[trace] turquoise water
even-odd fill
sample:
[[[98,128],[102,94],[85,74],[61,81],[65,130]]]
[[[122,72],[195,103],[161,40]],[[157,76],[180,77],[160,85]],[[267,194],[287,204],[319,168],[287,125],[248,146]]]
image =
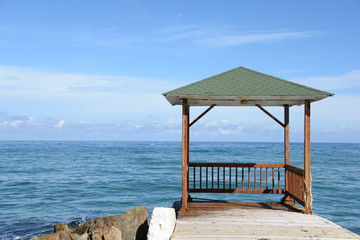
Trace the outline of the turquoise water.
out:
[[[120,214],[133,207],[146,204],[150,212],[156,206],[171,207],[172,203],[181,198],[181,142],[86,142],[8,141],[1,141],[0,146],[0,239],[24,239],[52,232],[53,224],[66,223],[72,227],[96,217]],[[312,143],[313,207],[314,212],[360,235],[360,209],[357,205],[360,201],[360,182],[359,178],[360,144]],[[190,161],[213,162],[282,162],[283,143],[274,143],[196,142],[191,145]],[[193,197],[242,201],[278,201],[281,195],[215,194],[194,194]],[[291,144],[291,155],[292,163],[302,166],[303,148],[302,144]]]

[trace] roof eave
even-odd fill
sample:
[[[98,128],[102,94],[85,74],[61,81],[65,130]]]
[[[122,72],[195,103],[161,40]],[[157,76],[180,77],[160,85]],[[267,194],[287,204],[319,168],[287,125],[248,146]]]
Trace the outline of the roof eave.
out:
[[[287,105],[291,106],[304,104],[305,99],[314,102],[333,95],[323,95],[287,96],[230,96],[208,95],[182,95],[168,94],[164,94],[167,100],[173,105],[182,105],[182,99],[188,99],[189,106],[209,106],[214,104],[218,106],[253,106],[257,105],[268,106],[282,106]]]

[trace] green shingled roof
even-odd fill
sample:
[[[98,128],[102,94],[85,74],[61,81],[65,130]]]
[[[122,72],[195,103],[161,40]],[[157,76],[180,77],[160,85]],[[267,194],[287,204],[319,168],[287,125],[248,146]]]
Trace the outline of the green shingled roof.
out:
[[[163,94],[172,105],[182,104],[182,99],[187,98],[190,105],[246,105],[246,106],[259,104],[266,106],[299,105],[303,104],[304,100],[316,101],[333,95],[333,94],[288,81],[258,72],[243,67],[239,67],[228,71],[176,89]]]

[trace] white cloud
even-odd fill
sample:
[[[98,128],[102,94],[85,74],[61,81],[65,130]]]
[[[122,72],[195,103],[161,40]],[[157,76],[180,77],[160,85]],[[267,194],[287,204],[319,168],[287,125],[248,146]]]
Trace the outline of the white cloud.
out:
[[[246,30],[229,27],[202,26],[200,25],[180,25],[178,26],[173,26],[165,28],[160,32],[160,37],[152,39],[158,41],[165,41],[169,42],[174,41],[181,41],[186,40],[201,45],[215,47],[226,47],[237,46],[247,44],[266,43],[270,43],[279,41],[283,41],[291,39],[306,38],[313,36],[316,33],[308,31],[295,31],[274,29],[270,30]]]
[[[165,122],[164,126],[169,127],[181,127],[181,125],[182,123],[180,118],[177,119],[173,118],[171,119],[170,119],[166,121]]]
[[[34,125],[33,117],[27,116],[10,116],[5,113],[1,113],[0,115],[2,119],[7,119],[0,122],[0,126],[6,127],[17,128],[21,127],[22,126],[27,126]]]
[[[38,119],[45,118],[66,119],[70,121],[110,121],[119,120],[124,121],[136,119],[145,116],[155,116],[161,114],[173,112],[171,108],[161,93],[179,86],[176,82],[131,77],[113,76],[103,76],[61,73],[51,73],[37,69],[4,66],[0,66],[0,101],[8,103],[2,105],[0,111],[4,111],[12,114],[30,114]]]
[[[22,120],[15,120],[13,121],[2,121],[0,124],[3,126],[7,126],[15,128],[17,128],[23,123],[25,122]]]
[[[218,26],[206,24],[190,24],[188,25],[176,25],[168,26],[146,32],[136,33],[130,36],[124,36],[120,28],[113,28],[109,31],[97,30],[90,30],[76,34],[75,32],[73,39],[76,41],[87,42],[98,45],[115,48],[127,46],[135,44],[140,47],[142,43],[146,43],[147,46],[153,44],[162,44],[183,42],[209,47],[229,47],[249,44],[270,43],[295,39],[307,38],[316,34],[310,31],[297,31],[285,29],[279,29],[261,30],[263,29],[250,30],[229,26]]]
[[[221,120],[221,122],[220,120],[221,124],[225,125],[229,125],[230,123],[230,121],[228,120]]]
[[[127,124],[126,128],[131,129],[139,129],[143,128],[143,125],[136,123],[131,123]]]
[[[236,46],[248,44],[263,43],[269,43],[288,40],[291,39],[304,38],[312,36],[314,34],[311,32],[304,32],[282,31],[278,31],[274,30],[273,32],[264,32],[260,31],[256,33],[251,32],[251,33],[246,32],[232,33],[228,33],[199,38],[195,40],[197,43],[206,45],[214,47],[223,47]]]
[[[227,135],[231,134],[231,131],[229,129],[225,129],[221,128],[219,130],[219,134],[222,135]]]
[[[72,92],[73,93],[82,93],[101,92],[105,93],[114,92],[118,93],[131,92],[149,92],[162,90],[173,87],[172,83],[160,80],[121,76],[91,75],[87,75],[67,73],[56,73],[48,72],[37,69],[7,66],[0,66],[0,83],[1,93],[17,93],[29,95],[34,94],[45,94],[47,95]]]
[[[336,131],[336,128],[334,127],[328,127],[324,129],[321,131],[324,133],[332,133]]]
[[[222,126],[226,126],[231,125],[231,124],[229,120],[224,119],[224,120],[217,121],[215,120],[211,120],[207,122],[203,123],[204,127],[207,128],[214,128]]]
[[[205,128],[214,127],[218,127],[219,125],[220,124],[216,121],[215,120],[205,123]]]
[[[66,122],[66,120],[59,120],[54,126],[54,127],[59,128],[65,127],[64,126]]]
[[[75,89],[88,88],[92,88],[101,86],[104,87],[112,87],[116,86],[116,81],[118,85],[119,84],[126,81],[129,81],[129,79],[120,79],[122,78],[115,79],[111,77],[103,76],[89,76],[77,74],[51,73],[33,69],[14,67],[0,66],[0,87],[8,89],[25,90],[27,91],[32,90],[36,90],[40,92],[56,92],[67,91]]]
[[[298,83],[310,86],[315,88],[331,90],[341,89],[358,88],[360,87],[360,70],[353,70],[348,72],[333,76],[316,76],[304,78],[292,79],[292,81],[298,82]]]
[[[237,125],[236,130],[242,131],[244,128],[242,126],[238,126]]]

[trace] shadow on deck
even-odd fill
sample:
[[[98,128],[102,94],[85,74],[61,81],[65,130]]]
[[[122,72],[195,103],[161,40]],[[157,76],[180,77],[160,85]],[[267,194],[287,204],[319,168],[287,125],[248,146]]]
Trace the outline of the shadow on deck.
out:
[[[268,209],[289,211],[296,212],[302,212],[303,210],[302,208],[292,204],[288,204],[280,202],[239,202],[233,201],[217,200],[197,198],[193,198],[192,201],[188,202],[188,207],[189,211],[180,212],[181,207],[181,201],[174,202],[173,207],[176,210],[177,216],[183,216],[190,215],[203,214],[209,211],[221,211],[235,209]]]

